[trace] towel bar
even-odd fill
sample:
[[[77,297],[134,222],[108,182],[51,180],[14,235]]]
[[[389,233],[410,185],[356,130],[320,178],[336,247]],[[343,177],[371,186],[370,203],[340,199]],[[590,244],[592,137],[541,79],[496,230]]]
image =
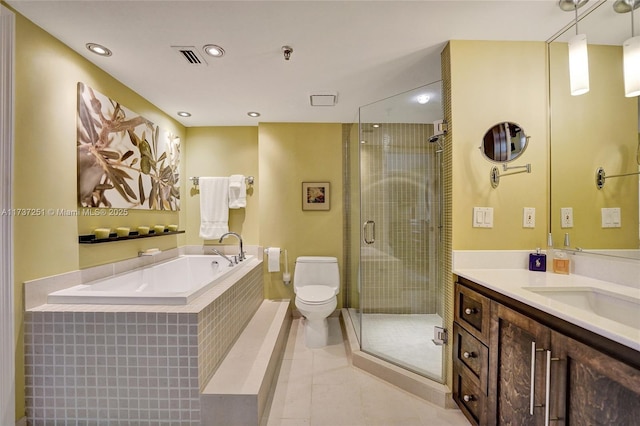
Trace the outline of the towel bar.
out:
[[[255,180],[253,176],[248,176],[246,177],[245,178],[246,183],[248,186],[252,186],[254,184],[254,180]],[[199,184],[199,177],[189,177],[189,180],[191,180],[193,185],[196,186],[200,185]]]

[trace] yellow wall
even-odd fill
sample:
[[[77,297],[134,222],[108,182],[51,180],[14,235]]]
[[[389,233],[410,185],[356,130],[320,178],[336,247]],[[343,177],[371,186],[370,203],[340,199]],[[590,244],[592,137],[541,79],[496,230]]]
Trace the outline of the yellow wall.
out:
[[[457,250],[515,249],[532,249],[546,246],[548,183],[548,150],[546,60],[546,42],[533,42],[450,41],[451,91],[451,114],[449,118],[452,149],[452,249]],[[484,133],[495,124],[504,121],[519,123],[530,138],[526,151],[510,165],[523,165],[531,162],[531,173],[503,177],[495,190],[490,186],[489,173],[494,163],[487,160],[479,150]],[[494,227],[490,228],[472,228],[472,207],[494,207]],[[536,207],[536,225],[534,229],[522,228],[523,207]]]
[[[565,231],[571,235],[571,246],[594,249],[621,248],[638,249],[638,178],[630,176],[607,180],[603,189],[598,190],[595,184],[595,172],[598,167],[603,167],[608,176],[636,171],[638,106],[638,97],[628,98],[624,97],[622,46],[588,45],[589,59],[590,92],[580,96],[571,96],[569,89],[568,66],[568,49],[566,43],[554,43],[550,46],[551,124],[552,152],[551,173],[553,185],[551,204],[552,217],[551,221],[555,245],[560,245]],[[601,228],[601,208],[620,207],[622,227],[618,228]],[[574,227],[562,229],[560,225],[560,209],[564,207],[572,207],[574,212]]]
[[[342,193],[342,126],[337,124],[281,123],[262,123],[259,127],[259,167],[260,201],[259,214],[260,242],[264,247],[271,246],[286,248],[289,254],[289,269],[292,274],[295,257],[305,255],[336,256],[340,261],[341,281],[344,282],[342,255],[343,250],[342,231],[343,216]],[[331,194],[330,211],[302,211],[301,206],[302,182],[329,181]],[[265,297],[273,299],[293,297],[292,286],[284,287],[281,273],[266,273]]]
[[[259,190],[261,182],[258,172],[258,127],[196,127],[187,129],[185,148],[186,173],[185,175],[186,189],[183,193],[183,200],[186,212],[186,243],[190,245],[200,245],[206,242],[199,237],[200,217],[200,193],[187,178],[193,176],[228,176],[234,174],[242,174],[246,176],[252,176],[256,179],[253,187],[248,187],[247,198],[247,207],[243,209],[230,209],[229,214],[229,230],[241,234],[245,244],[255,245],[259,244]],[[223,244],[236,244],[236,240],[232,238],[223,240]],[[208,245],[218,241],[206,241]]]
[[[81,81],[108,96],[184,139],[184,128],[138,95],[21,16],[16,13],[16,64],[14,196],[13,205],[17,208],[65,209],[74,211],[77,207],[76,188],[76,103],[77,83]],[[80,222],[77,217],[52,215],[40,217],[16,217],[14,223],[14,257],[16,324],[16,389],[24,390],[23,315],[22,285],[25,281],[75,270],[91,264],[105,263],[136,256],[138,249],[147,248],[145,244],[127,241],[88,247],[78,245],[78,232],[89,232],[95,225],[90,218]],[[179,213],[161,213],[133,212],[128,218],[105,217],[100,226],[115,226],[128,224],[134,221],[157,221],[178,223]],[[146,239],[148,246],[165,248],[176,247],[180,239],[174,236]],[[25,405],[23,392],[16,393],[16,417],[24,416]]]

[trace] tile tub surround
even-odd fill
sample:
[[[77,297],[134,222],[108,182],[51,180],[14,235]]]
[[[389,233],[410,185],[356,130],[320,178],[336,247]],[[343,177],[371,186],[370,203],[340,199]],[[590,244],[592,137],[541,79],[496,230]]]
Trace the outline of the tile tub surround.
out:
[[[255,265],[240,276],[231,277],[235,282],[222,283],[208,291],[190,304],[185,306],[119,305],[59,305],[47,304],[28,310],[25,315],[25,365],[27,418],[32,425],[101,421],[106,423],[119,422],[126,424],[200,424],[200,393],[242,330],[263,300],[263,270],[261,262],[255,258]]]

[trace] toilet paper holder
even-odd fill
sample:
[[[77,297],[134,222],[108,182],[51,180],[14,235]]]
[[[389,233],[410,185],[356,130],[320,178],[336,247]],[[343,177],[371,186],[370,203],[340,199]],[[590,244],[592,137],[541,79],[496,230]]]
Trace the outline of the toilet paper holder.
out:
[[[284,266],[283,277],[283,281],[285,285],[289,285],[291,282],[291,276],[288,269],[288,253],[286,249],[281,248],[280,251],[281,254],[284,253]],[[269,251],[270,247],[268,247],[264,249],[264,254],[267,255]]]

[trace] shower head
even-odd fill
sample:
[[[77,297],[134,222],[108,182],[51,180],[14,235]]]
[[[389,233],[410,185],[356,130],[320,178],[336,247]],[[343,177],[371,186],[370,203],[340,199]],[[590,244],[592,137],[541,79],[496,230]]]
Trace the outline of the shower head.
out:
[[[431,143],[436,143],[439,149],[439,150],[435,152],[440,152],[443,150],[443,146],[441,142],[441,137],[444,135],[442,134],[437,134],[439,135],[434,135],[430,137],[429,136],[428,142]]]

